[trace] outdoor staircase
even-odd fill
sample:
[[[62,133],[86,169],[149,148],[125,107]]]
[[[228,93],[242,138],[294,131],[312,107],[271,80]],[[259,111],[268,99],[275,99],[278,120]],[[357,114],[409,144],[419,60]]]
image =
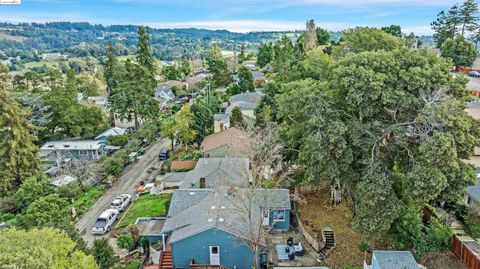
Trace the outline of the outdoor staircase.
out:
[[[160,263],[159,268],[162,269],[173,269],[173,260],[171,246],[166,241],[166,246],[164,251],[160,254]]]
[[[333,249],[335,245],[335,241],[334,232],[333,230],[329,228],[325,228],[323,231],[323,233],[325,241],[325,247],[320,250],[319,255],[318,261],[323,261],[327,256],[329,252]]]

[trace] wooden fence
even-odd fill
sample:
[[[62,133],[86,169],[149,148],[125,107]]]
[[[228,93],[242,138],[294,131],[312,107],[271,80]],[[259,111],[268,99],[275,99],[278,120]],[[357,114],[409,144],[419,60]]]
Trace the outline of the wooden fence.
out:
[[[478,251],[480,250],[480,245],[474,241],[461,241],[455,234],[452,238],[452,251],[461,261],[467,269],[480,269],[480,259]]]

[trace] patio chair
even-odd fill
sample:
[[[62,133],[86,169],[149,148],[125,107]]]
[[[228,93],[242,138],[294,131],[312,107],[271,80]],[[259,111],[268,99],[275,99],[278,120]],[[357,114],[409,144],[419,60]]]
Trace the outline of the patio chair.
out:
[[[294,245],[294,252],[296,256],[303,256],[304,252],[304,251],[303,247],[300,241],[297,245]]]

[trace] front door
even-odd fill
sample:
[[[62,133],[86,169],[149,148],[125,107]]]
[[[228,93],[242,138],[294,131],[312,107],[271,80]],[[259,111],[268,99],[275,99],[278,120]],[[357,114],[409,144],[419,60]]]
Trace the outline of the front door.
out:
[[[263,226],[269,226],[269,210],[264,210],[263,213]]]
[[[210,255],[210,264],[213,265],[220,265],[220,251],[218,246],[211,246],[209,247]]]

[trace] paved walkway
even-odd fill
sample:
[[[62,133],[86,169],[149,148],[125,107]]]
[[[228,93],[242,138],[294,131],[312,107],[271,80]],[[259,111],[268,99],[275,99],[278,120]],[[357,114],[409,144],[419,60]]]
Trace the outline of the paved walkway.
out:
[[[99,215],[104,211],[109,208],[111,203],[116,196],[124,193],[132,195],[133,199],[135,199],[136,188],[142,180],[146,182],[154,180],[152,177],[154,173],[147,173],[148,168],[153,167],[160,168],[162,163],[158,158],[158,155],[162,147],[168,147],[171,142],[167,139],[161,139],[154,142],[146,151],[140,160],[138,160],[127,169],[118,179],[114,184],[114,186],[106,191],[96,202],[89,211],[85,213],[75,226],[79,232],[80,235],[88,245],[92,245],[94,240],[103,236],[98,236],[90,234],[90,229]]]

